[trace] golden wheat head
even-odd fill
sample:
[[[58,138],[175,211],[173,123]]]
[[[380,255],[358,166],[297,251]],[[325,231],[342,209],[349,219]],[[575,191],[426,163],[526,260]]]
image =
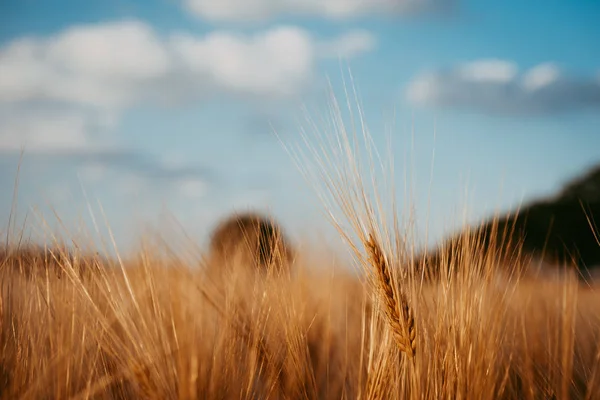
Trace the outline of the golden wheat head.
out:
[[[376,273],[376,284],[378,293],[385,306],[385,315],[399,349],[410,357],[414,357],[416,353],[416,331],[414,317],[411,309],[408,304],[406,297],[399,290],[395,290],[392,282],[391,273],[387,260],[381,248],[372,235],[369,235],[366,244],[369,261]]]

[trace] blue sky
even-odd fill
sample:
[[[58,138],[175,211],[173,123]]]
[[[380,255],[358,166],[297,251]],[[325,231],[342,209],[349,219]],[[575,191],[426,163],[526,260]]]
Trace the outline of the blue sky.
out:
[[[94,204],[99,200],[120,246],[129,247],[145,223],[158,224],[165,208],[175,215],[189,233],[200,241],[219,218],[235,209],[254,208],[271,210],[295,236],[316,228],[327,231],[318,201],[271,130],[272,126],[289,146],[298,141],[302,106],[327,113],[327,78],[331,79],[336,96],[343,101],[342,73],[350,66],[374,140],[383,153],[390,134],[398,178],[405,163],[413,167],[417,221],[422,228],[429,213],[430,238],[438,238],[450,224],[461,220],[465,204],[473,221],[499,208],[506,209],[522,200],[550,194],[564,182],[600,161],[600,52],[598,48],[600,5],[597,1],[324,0],[150,0],[60,1],[4,0],[0,6],[0,178],[7,189],[0,194],[1,222],[6,226],[20,149],[25,145],[25,156],[20,175],[19,208],[21,217],[36,204],[43,210],[51,203],[70,231],[76,230],[80,219],[91,225],[83,191]],[[433,153],[433,180],[429,186]]]

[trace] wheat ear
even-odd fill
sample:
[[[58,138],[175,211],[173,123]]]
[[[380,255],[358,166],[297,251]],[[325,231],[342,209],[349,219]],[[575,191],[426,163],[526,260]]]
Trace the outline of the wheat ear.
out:
[[[395,290],[393,286],[389,266],[386,258],[381,248],[372,235],[369,235],[366,244],[370,264],[372,265],[376,272],[376,282],[377,290],[385,306],[385,315],[399,349],[411,358],[415,356],[416,352],[416,331],[413,313],[409,306],[406,298],[399,290]]]

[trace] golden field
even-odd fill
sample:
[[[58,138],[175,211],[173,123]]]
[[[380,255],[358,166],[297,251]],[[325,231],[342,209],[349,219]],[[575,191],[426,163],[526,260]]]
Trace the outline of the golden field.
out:
[[[361,280],[332,263],[326,254],[311,257],[298,255],[291,274],[261,276],[253,274],[243,264],[232,270],[220,285],[207,278],[206,270],[179,259],[168,250],[154,245],[140,251],[137,257],[110,263],[87,255],[15,250],[3,258],[1,273],[1,337],[0,389],[3,398],[195,399],[200,398],[466,398],[470,399],[569,398],[600,398],[600,294],[574,279],[549,280],[508,278],[477,253],[457,255],[454,275],[427,284],[415,276],[402,277],[383,262],[365,266],[373,269],[373,279]]]

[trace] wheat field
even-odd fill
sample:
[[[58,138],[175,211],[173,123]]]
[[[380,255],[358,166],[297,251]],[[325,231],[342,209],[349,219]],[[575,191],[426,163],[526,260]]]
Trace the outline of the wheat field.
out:
[[[337,165],[335,171],[326,169],[316,180],[325,186],[323,199],[332,221],[354,256],[352,266],[342,265],[330,251],[305,247],[295,255],[287,274],[259,273],[243,257],[222,272],[225,279],[214,279],[215,261],[202,252],[181,253],[181,245],[159,236],[146,238],[133,255],[106,258],[69,238],[56,238],[47,248],[11,241],[0,253],[0,399],[600,399],[600,295],[593,286],[582,283],[572,271],[566,271],[557,279],[520,273],[524,258],[511,256],[519,244],[482,248],[476,235],[463,235],[432,266],[415,254],[415,247],[396,216],[384,206],[384,195],[369,196],[368,176],[358,171],[353,142],[358,136],[334,122],[340,145],[327,147],[327,142],[308,150],[320,166]],[[439,273],[432,277],[423,273],[436,267]]]
[[[365,268],[372,268],[372,279],[361,279],[338,265],[324,262],[332,257],[297,257],[292,274],[259,276],[242,264],[227,272],[227,279],[215,284],[204,270],[178,258],[166,247],[148,246],[129,259],[107,261],[96,256],[56,249],[12,249],[3,256],[1,275],[1,336],[0,389],[2,398],[105,398],[109,399],[284,398],[414,398],[483,399],[558,398],[591,399],[600,397],[600,295],[569,274],[560,280],[511,279],[493,272],[472,273],[474,264],[485,268],[486,259],[477,254],[464,254],[449,262],[457,263],[455,274],[436,282],[419,283],[419,277],[403,277],[394,271],[377,240],[369,236],[365,252]]]

